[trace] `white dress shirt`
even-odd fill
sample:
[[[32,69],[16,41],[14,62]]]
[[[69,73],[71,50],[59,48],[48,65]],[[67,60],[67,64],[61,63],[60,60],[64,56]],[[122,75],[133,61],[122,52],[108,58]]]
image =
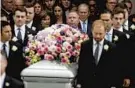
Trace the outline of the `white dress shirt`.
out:
[[[3,73],[0,77],[0,88],[3,88],[4,81],[6,76],[6,73]]]
[[[99,42],[99,47],[98,60],[97,61],[99,62],[102,51],[103,47],[104,39],[103,40]],[[93,55],[94,57],[95,50],[97,46],[97,44],[95,40],[93,38]]]
[[[123,26],[122,26],[119,28],[118,29],[113,27],[113,28],[118,30],[119,31],[123,32]]]
[[[108,33],[110,38],[110,43],[112,40],[113,32],[113,28],[112,26],[109,32],[106,33]],[[105,35],[105,39],[108,40],[107,37],[107,35]]]
[[[26,29],[25,28],[25,23],[23,26],[19,27],[17,27],[15,24],[15,30],[14,28],[16,38],[17,37],[19,30],[17,29],[20,28],[20,31],[22,36],[22,40],[24,40],[25,36]]]
[[[129,30],[128,25],[129,21],[128,23],[128,20],[126,20],[123,25],[124,27],[124,29]]]
[[[9,56],[9,52],[10,46],[9,45],[9,41],[7,41],[6,43],[5,41],[6,47],[5,46],[7,57]],[[0,49],[3,50],[3,45],[4,43],[0,41]]]
[[[33,19],[32,21],[27,24],[26,24],[28,28],[31,28],[32,27]]]
[[[123,27],[122,26],[117,30],[123,32]]]
[[[82,21],[80,19],[81,27],[84,31],[83,26],[84,21],[85,22],[86,34],[87,32],[87,28],[88,20]]]

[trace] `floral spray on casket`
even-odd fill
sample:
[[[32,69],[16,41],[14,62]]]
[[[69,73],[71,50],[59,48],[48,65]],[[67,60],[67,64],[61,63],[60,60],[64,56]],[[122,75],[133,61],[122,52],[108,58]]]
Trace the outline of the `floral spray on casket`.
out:
[[[82,33],[77,29],[75,29],[67,25],[63,24],[60,25],[56,24],[49,27],[43,30],[38,32],[36,36],[29,35],[29,39],[28,44],[25,48],[24,51],[24,55],[26,59],[26,64],[29,65],[30,65],[39,61],[43,59],[51,61],[57,61],[64,64],[69,64],[76,61],[78,59],[80,51],[82,41],[88,40],[88,35],[84,33]]]

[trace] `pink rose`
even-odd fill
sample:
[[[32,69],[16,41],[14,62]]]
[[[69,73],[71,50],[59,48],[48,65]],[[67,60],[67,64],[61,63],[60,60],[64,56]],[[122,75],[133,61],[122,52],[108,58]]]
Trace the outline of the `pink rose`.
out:
[[[38,49],[37,52],[39,55],[44,55],[44,51],[42,49]]]
[[[69,62],[67,58],[62,58],[61,61],[63,63],[68,63]]]
[[[72,54],[72,55],[77,57],[78,55],[79,57],[79,52],[75,50]]]
[[[66,55],[69,59],[71,57],[71,53],[70,52],[66,52]]]
[[[67,51],[72,51],[73,48],[72,45],[69,45],[66,47]]]
[[[56,51],[57,53],[61,53],[62,49],[60,47],[56,47]]]
[[[80,44],[75,43],[75,49],[80,50],[81,46]]]
[[[54,60],[54,59],[53,55],[47,54],[45,54],[44,57],[45,60],[51,60],[49,61],[53,60]]]

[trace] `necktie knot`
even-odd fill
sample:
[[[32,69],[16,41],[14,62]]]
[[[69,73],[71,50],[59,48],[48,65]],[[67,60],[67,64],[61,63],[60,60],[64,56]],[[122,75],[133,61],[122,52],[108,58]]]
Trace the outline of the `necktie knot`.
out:
[[[3,47],[6,47],[6,44],[4,42]]]
[[[100,44],[99,41],[96,41],[96,44],[99,45]]]

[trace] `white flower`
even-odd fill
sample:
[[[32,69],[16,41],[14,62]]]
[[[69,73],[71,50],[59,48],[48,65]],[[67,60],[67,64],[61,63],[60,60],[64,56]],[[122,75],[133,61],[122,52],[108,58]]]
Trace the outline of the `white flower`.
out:
[[[115,35],[114,37],[114,41],[118,41],[118,36]]]
[[[17,37],[14,37],[13,36],[12,41],[16,42],[18,40]]]
[[[34,27],[32,27],[32,30],[35,31],[37,29]]]
[[[106,50],[110,49],[109,48],[109,47],[106,43],[104,46],[105,51]]]
[[[77,88],[81,88],[81,84],[77,84]]]
[[[10,85],[9,81],[8,83],[7,81],[5,84],[6,87],[9,87]]]
[[[29,40],[33,40],[33,35],[31,34],[28,35]]]
[[[133,24],[129,27],[133,30],[135,30],[135,25]]]
[[[128,34],[126,34],[127,39],[131,38],[130,37],[130,35]]]
[[[18,48],[14,45],[12,47],[13,52],[14,50],[15,52]]]
[[[31,50],[28,48],[26,48],[25,51],[27,53]]]

